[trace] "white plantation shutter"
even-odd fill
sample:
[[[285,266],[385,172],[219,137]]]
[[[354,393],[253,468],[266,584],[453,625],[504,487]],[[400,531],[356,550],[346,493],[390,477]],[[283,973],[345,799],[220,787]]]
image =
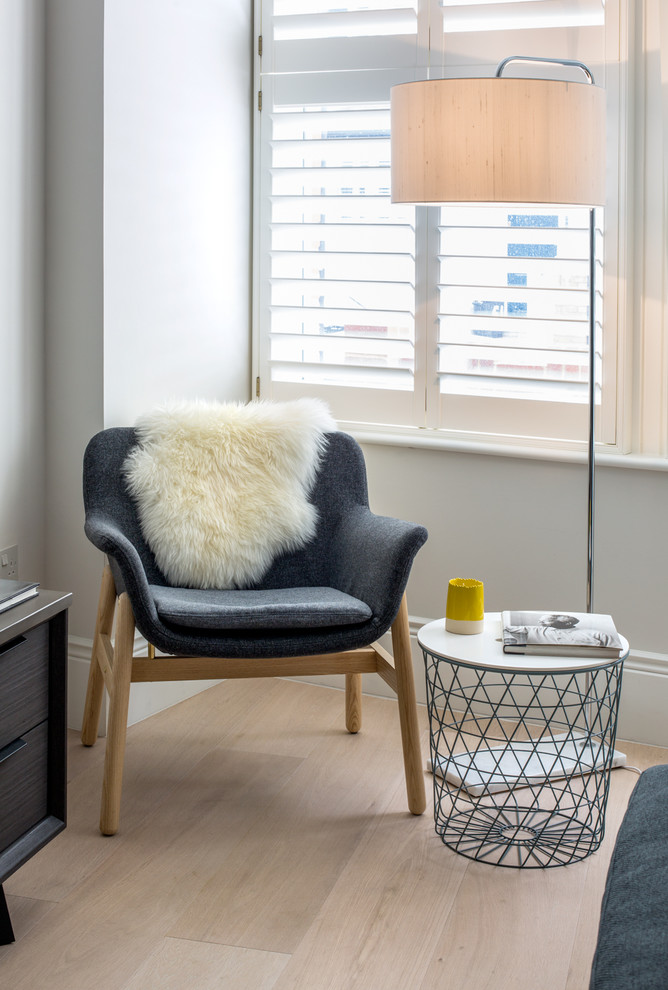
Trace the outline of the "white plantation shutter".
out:
[[[265,0],[262,16],[261,113],[258,198],[257,307],[260,395],[279,399],[308,394],[325,398],[340,421],[421,427],[439,431],[583,441],[587,432],[589,264],[588,210],[550,207],[415,207],[390,203],[389,87],[429,75],[493,75],[499,60],[522,51],[585,61],[599,78],[605,66],[602,0],[517,0],[495,3],[438,0],[412,5],[396,0],[351,1],[339,7],[322,0]],[[604,359],[614,361],[615,345],[602,321],[603,215],[600,211],[597,240],[597,340],[608,344],[597,353],[597,400],[601,400]],[[520,66],[520,74],[535,74],[535,67]],[[614,415],[598,421],[614,426]],[[568,78],[581,79],[577,69]]]
[[[338,5],[317,0],[266,0],[262,20],[263,54],[263,72],[273,74],[393,68],[398,65],[415,65],[418,24],[416,0],[408,4],[402,0],[374,0],[366,4],[355,0]]]
[[[542,31],[548,28],[599,26],[603,24],[604,13],[602,0],[490,0],[441,0],[444,32],[486,32],[516,30]]]
[[[274,113],[272,124],[270,290],[269,332],[271,372],[276,394],[292,394],[291,384],[324,394],[343,388],[403,391],[412,402],[414,353],[414,297],[413,208],[389,206],[389,111],[385,109],[304,109]],[[338,406],[336,395],[327,395],[328,400]]]
[[[510,434],[575,439],[584,435],[589,373],[589,211],[585,209],[496,207],[484,208],[441,208],[439,265],[438,360],[440,424],[451,429],[496,432],[500,424]],[[597,315],[597,400],[600,404],[602,326],[599,288]],[[527,401],[534,403],[531,429],[527,423]],[[598,287],[602,285],[599,266]]]
[[[261,304],[264,394],[281,399],[307,394],[324,397],[338,418],[405,423],[415,419],[415,208],[390,204],[390,138],[389,87],[404,76],[393,67],[417,63],[417,9],[403,0],[376,0],[347,3],[344,11],[320,0],[274,0],[270,17],[263,22],[263,156],[261,173],[263,214]]]

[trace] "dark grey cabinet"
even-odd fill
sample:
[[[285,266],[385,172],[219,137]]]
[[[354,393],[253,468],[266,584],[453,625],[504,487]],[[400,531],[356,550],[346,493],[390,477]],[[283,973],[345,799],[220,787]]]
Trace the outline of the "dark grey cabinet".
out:
[[[66,719],[67,697],[67,611],[72,595],[40,589],[38,596],[0,614],[0,945],[13,941],[14,935],[2,885],[8,877],[66,826]]]

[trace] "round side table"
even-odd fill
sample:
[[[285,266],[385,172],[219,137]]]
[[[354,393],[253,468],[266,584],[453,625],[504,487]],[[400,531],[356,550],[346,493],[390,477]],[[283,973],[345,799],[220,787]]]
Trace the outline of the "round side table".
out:
[[[502,652],[501,613],[486,613],[483,633],[467,636],[446,632],[444,618],[425,625],[417,635],[425,660],[430,731],[430,753],[433,776],[435,830],[446,846],[465,856],[499,866],[534,868],[558,866],[581,860],[597,849],[603,838],[610,769],[625,760],[614,748],[623,663],[629,651],[626,639],[619,659],[602,658],[512,655]]]

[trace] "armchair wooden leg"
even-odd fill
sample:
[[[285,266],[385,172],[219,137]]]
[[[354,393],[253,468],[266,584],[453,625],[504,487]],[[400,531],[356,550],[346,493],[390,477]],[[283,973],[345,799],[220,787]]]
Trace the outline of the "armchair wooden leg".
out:
[[[100,831],[105,835],[113,835],[117,832],[120,816],[120,809],[129,699],[132,669],[135,624],[132,610],[127,594],[123,593],[118,600],[118,614],[114,649],[113,678],[107,733],[100,822]]]
[[[81,738],[83,745],[92,746],[97,741],[104,684],[104,679],[98,659],[98,651],[102,651],[101,636],[111,636],[116,605],[116,591],[111,569],[107,563],[103,571],[94,636],[87,690],[82,721]]]
[[[362,719],[362,674],[358,673],[346,673],[345,678],[346,726],[347,730],[351,733],[357,733],[361,729]]]
[[[397,694],[402,740],[407,793],[409,810],[414,814],[422,814],[426,807],[426,797],[420,745],[413,669],[407,603],[404,595],[397,615],[391,629],[394,659],[397,681]]]

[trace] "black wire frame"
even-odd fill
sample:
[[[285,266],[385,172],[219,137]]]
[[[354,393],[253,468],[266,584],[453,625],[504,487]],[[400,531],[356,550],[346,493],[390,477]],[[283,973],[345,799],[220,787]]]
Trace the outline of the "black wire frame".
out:
[[[435,656],[424,650],[430,731],[430,755],[433,774],[435,830],[446,846],[466,857],[498,866],[520,868],[549,868],[577,862],[593,853],[603,840],[624,659],[581,670],[551,672],[546,663],[540,671],[509,671],[476,667]]]

